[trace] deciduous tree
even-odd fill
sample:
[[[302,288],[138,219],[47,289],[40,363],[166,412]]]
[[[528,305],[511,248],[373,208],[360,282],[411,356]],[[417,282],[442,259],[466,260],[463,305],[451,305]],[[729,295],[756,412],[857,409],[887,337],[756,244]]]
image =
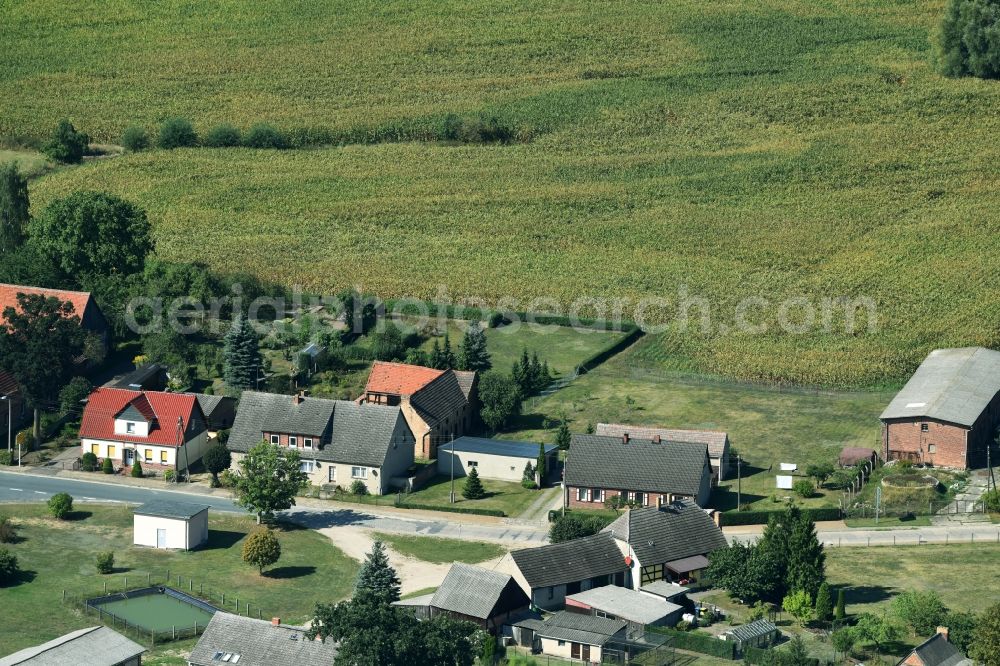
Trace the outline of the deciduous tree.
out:
[[[985,610],[979,617],[968,650],[968,656],[976,660],[983,666],[1000,666],[1000,604],[994,604]]]
[[[265,567],[273,565],[279,560],[281,553],[280,543],[273,530],[265,527],[254,529],[246,538],[242,550],[242,561],[257,567],[261,575]]]
[[[787,595],[782,602],[782,608],[796,618],[800,625],[804,625],[814,617],[814,611],[812,599],[808,592],[804,590],[796,590]]]
[[[948,77],[973,76],[985,79],[1000,79],[1000,0],[949,0],[937,37],[937,62],[939,70]]]
[[[499,431],[508,423],[509,419],[520,412],[521,404],[521,396],[519,388],[509,376],[496,372],[488,372],[482,376],[479,385],[480,416],[484,424],[492,431]]]
[[[0,255],[5,259],[21,246],[25,238],[26,229],[29,219],[29,210],[30,206],[27,179],[19,173],[16,162],[0,164]]]
[[[75,164],[80,163],[89,145],[90,140],[87,134],[77,130],[68,119],[63,119],[59,122],[50,139],[42,148],[42,152],[52,159],[62,163]]]
[[[261,442],[250,450],[240,461],[240,472],[234,476],[234,490],[238,504],[256,515],[258,524],[264,518],[271,518],[275,512],[288,509],[295,504],[295,496],[308,482],[308,476],[301,471],[299,455],[296,451],[280,449],[266,442]]]
[[[896,596],[893,600],[891,606],[893,614],[910,627],[914,634],[923,636],[931,635],[942,622],[946,614],[947,610],[938,593],[932,590],[923,591],[917,590],[908,590]]]

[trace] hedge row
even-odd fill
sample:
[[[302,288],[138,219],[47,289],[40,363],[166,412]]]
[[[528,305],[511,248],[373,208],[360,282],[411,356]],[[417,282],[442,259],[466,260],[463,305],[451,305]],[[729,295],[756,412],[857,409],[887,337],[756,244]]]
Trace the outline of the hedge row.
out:
[[[784,511],[764,510],[757,510],[753,511],[737,511],[721,513],[720,522],[722,527],[731,526],[746,525],[767,524],[771,516],[778,516],[783,515]],[[816,507],[800,509],[803,515],[815,521],[829,521],[840,520],[842,516],[840,508],[836,507]]]
[[[786,653],[770,649],[748,646],[743,650],[744,663],[765,666],[780,666],[786,663]],[[806,661],[807,666],[819,666],[820,662],[818,658],[810,657]],[[796,666],[802,662],[795,662]]]
[[[636,327],[625,335],[622,339],[612,342],[579,364],[576,369],[577,373],[585,373],[595,368],[631,345],[645,334],[640,328]]]
[[[436,505],[413,503],[403,501],[396,504],[399,508],[421,510],[437,511],[444,512],[502,517],[507,516],[503,510],[496,509],[456,507],[445,505]]]
[[[670,645],[675,648],[691,651],[732,660],[736,659],[736,644],[730,641],[726,641],[707,634],[694,632],[684,632],[666,627],[650,627],[651,630],[667,635],[671,638]]]

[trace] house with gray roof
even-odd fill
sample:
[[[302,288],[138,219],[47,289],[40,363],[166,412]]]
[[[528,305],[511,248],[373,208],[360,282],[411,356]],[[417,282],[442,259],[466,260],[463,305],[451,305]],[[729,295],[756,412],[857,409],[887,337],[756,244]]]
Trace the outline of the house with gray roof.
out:
[[[577,593],[566,598],[566,610],[584,613],[604,618],[624,620],[628,623],[626,635],[630,638],[643,636],[647,626],[674,626],[680,621],[685,607],[656,596],[644,594],[628,588],[612,585],[608,585]]]
[[[730,448],[730,441],[727,432],[712,430],[698,430],[672,429],[656,427],[621,424],[598,423],[595,430],[595,434],[604,436],[623,437],[627,435],[634,439],[646,439],[659,442],[685,442],[702,443],[706,445],[713,470],[718,480],[723,480],[727,478],[730,462],[729,452]]]
[[[981,467],[986,464],[987,451],[1000,425],[1000,352],[980,347],[933,350],[882,413],[882,455],[887,460],[907,460],[918,463],[962,469]]]
[[[78,666],[83,663],[89,666],[139,666],[146,648],[111,629],[103,626],[97,626],[74,631],[37,646],[26,648],[0,659],[0,666]]]
[[[633,509],[625,512],[601,532],[614,538],[624,553],[630,572],[630,587],[639,590],[658,580],[677,581],[690,580],[708,565],[708,554],[727,545],[725,537],[713,518],[690,500],[680,500],[662,506]]]
[[[511,618],[523,615],[529,609],[530,600],[511,575],[498,571],[456,562],[451,567],[443,582],[434,593],[395,603],[400,606],[416,608],[419,617],[430,618],[443,613],[459,620],[469,621],[494,634],[498,633]]]
[[[522,481],[527,463],[536,466],[540,450],[544,452],[547,478],[558,469],[558,447],[553,444],[540,445],[534,442],[514,441],[463,436],[438,447],[438,473],[447,476],[454,473],[455,478],[465,477],[474,467],[481,478],[517,482]],[[543,486],[547,479],[541,479]]]
[[[620,437],[583,434],[573,435],[564,470],[565,506],[575,508],[603,508],[605,500],[615,496],[623,496],[631,504],[641,506],[655,506],[684,498],[690,498],[700,506],[706,506],[712,493],[713,473],[706,443],[695,442],[668,442],[661,439],[634,438],[627,433]]]
[[[219,431],[232,427],[235,417],[236,401],[233,397],[227,396],[200,394],[195,394],[198,402],[204,414],[210,435]]]
[[[743,625],[734,627],[723,634],[723,639],[736,643],[737,654],[743,654],[747,647],[766,647],[771,645],[779,639],[780,633],[773,623],[765,619],[759,619]]]
[[[610,584],[627,585],[627,566],[622,551],[611,534],[600,533],[579,539],[537,547],[512,551],[499,562],[497,569],[510,573],[531,599],[532,607],[551,610],[563,608],[567,596],[586,590]]]
[[[413,464],[414,438],[400,407],[315,398],[301,394],[293,396],[249,391],[245,391],[241,397],[228,443],[233,455],[233,467],[238,470],[238,461],[252,448],[263,441],[285,449],[297,450],[302,462],[302,469],[314,485],[348,489],[357,479],[364,483],[370,494],[385,494],[393,488],[406,485],[406,472]]]
[[[188,666],[221,666],[225,664],[238,664],[242,666],[329,666],[334,663],[337,653],[336,643],[308,639],[301,628],[282,624],[278,618],[268,621],[239,616],[223,612],[216,612],[188,658]]]
[[[514,636],[518,643],[532,646],[533,650],[551,656],[594,663],[602,663],[607,656],[611,662],[612,655],[605,654],[605,650],[613,651],[615,641],[625,641],[627,624],[624,620],[599,617],[587,614],[567,611],[560,611],[543,620],[529,618],[514,623]]]
[[[898,662],[897,666],[973,666],[975,662],[967,657],[953,644],[948,641],[948,629],[940,626],[936,634],[913,649],[908,655]]]

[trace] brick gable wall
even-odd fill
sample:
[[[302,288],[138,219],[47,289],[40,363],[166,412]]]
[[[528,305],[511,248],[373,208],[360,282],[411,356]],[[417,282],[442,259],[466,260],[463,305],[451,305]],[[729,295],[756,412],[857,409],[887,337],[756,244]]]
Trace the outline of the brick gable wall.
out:
[[[932,420],[906,420],[902,421],[891,421],[883,424],[883,455],[886,460],[905,459],[945,467],[959,468],[963,469],[967,467],[967,437],[969,430],[960,426]],[[921,430],[926,423],[927,431]]]

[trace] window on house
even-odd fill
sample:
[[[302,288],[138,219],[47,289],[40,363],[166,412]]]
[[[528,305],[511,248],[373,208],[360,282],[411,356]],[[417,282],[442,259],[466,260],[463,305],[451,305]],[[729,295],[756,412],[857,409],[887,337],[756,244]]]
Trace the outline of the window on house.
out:
[[[336,481],[336,465],[328,465],[328,481],[332,483]]]
[[[91,444],[91,451],[95,456],[99,455],[100,449],[100,445],[98,444]]]
[[[577,488],[577,500],[582,502],[583,501],[587,501],[588,490],[584,488]]]
[[[592,494],[593,500],[591,501],[598,502],[604,502],[604,489],[595,489]]]
[[[303,441],[303,445],[305,449],[312,449],[313,447],[313,439],[311,438],[304,438]]]
[[[166,450],[160,452],[160,463],[163,464],[167,464],[168,462],[168,454]]]
[[[147,462],[152,462],[153,458],[153,454],[152,449],[145,449],[144,452],[144,461]]]
[[[479,462],[470,460],[470,461],[467,462],[467,466],[470,467],[477,467]]]
[[[134,434],[135,432],[135,423],[133,422],[126,422],[126,433],[129,434]]]
[[[557,642],[558,646],[562,647],[566,645],[566,641],[564,640],[559,639]]]
[[[116,446],[112,445],[108,445],[108,449],[107,456],[109,458],[114,458],[116,454]]]
[[[641,506],[645,506],[646,494],[642,492],[637,492],[633,495],[635,495],[635,502]]]
[[[280,441],[280,437],[276,434],[272,434],[271,436],[270,434],[270,441],[272,445],[278,445]]]
[[[315,461],[302,461],[300,464],[300,471],[309,474],[313,473],[315,469]]]
[[[547,589],[548,599],[550,600],[554,598],[554,586],[549,586]]]
[[[297,448],[297,437],[292,436],[288,436],[288,448]]]
[[[364,467],[352,467],[352,478],[359,479],[366,479],[368,475],[368,469]]]
[[[937,452],[936,451],[936,445],[931,443],[928,447],[928,452],[932,454]]]
[[[922,432],[928,432],[930,426],[926,423],[920,423],[920,428]]]

